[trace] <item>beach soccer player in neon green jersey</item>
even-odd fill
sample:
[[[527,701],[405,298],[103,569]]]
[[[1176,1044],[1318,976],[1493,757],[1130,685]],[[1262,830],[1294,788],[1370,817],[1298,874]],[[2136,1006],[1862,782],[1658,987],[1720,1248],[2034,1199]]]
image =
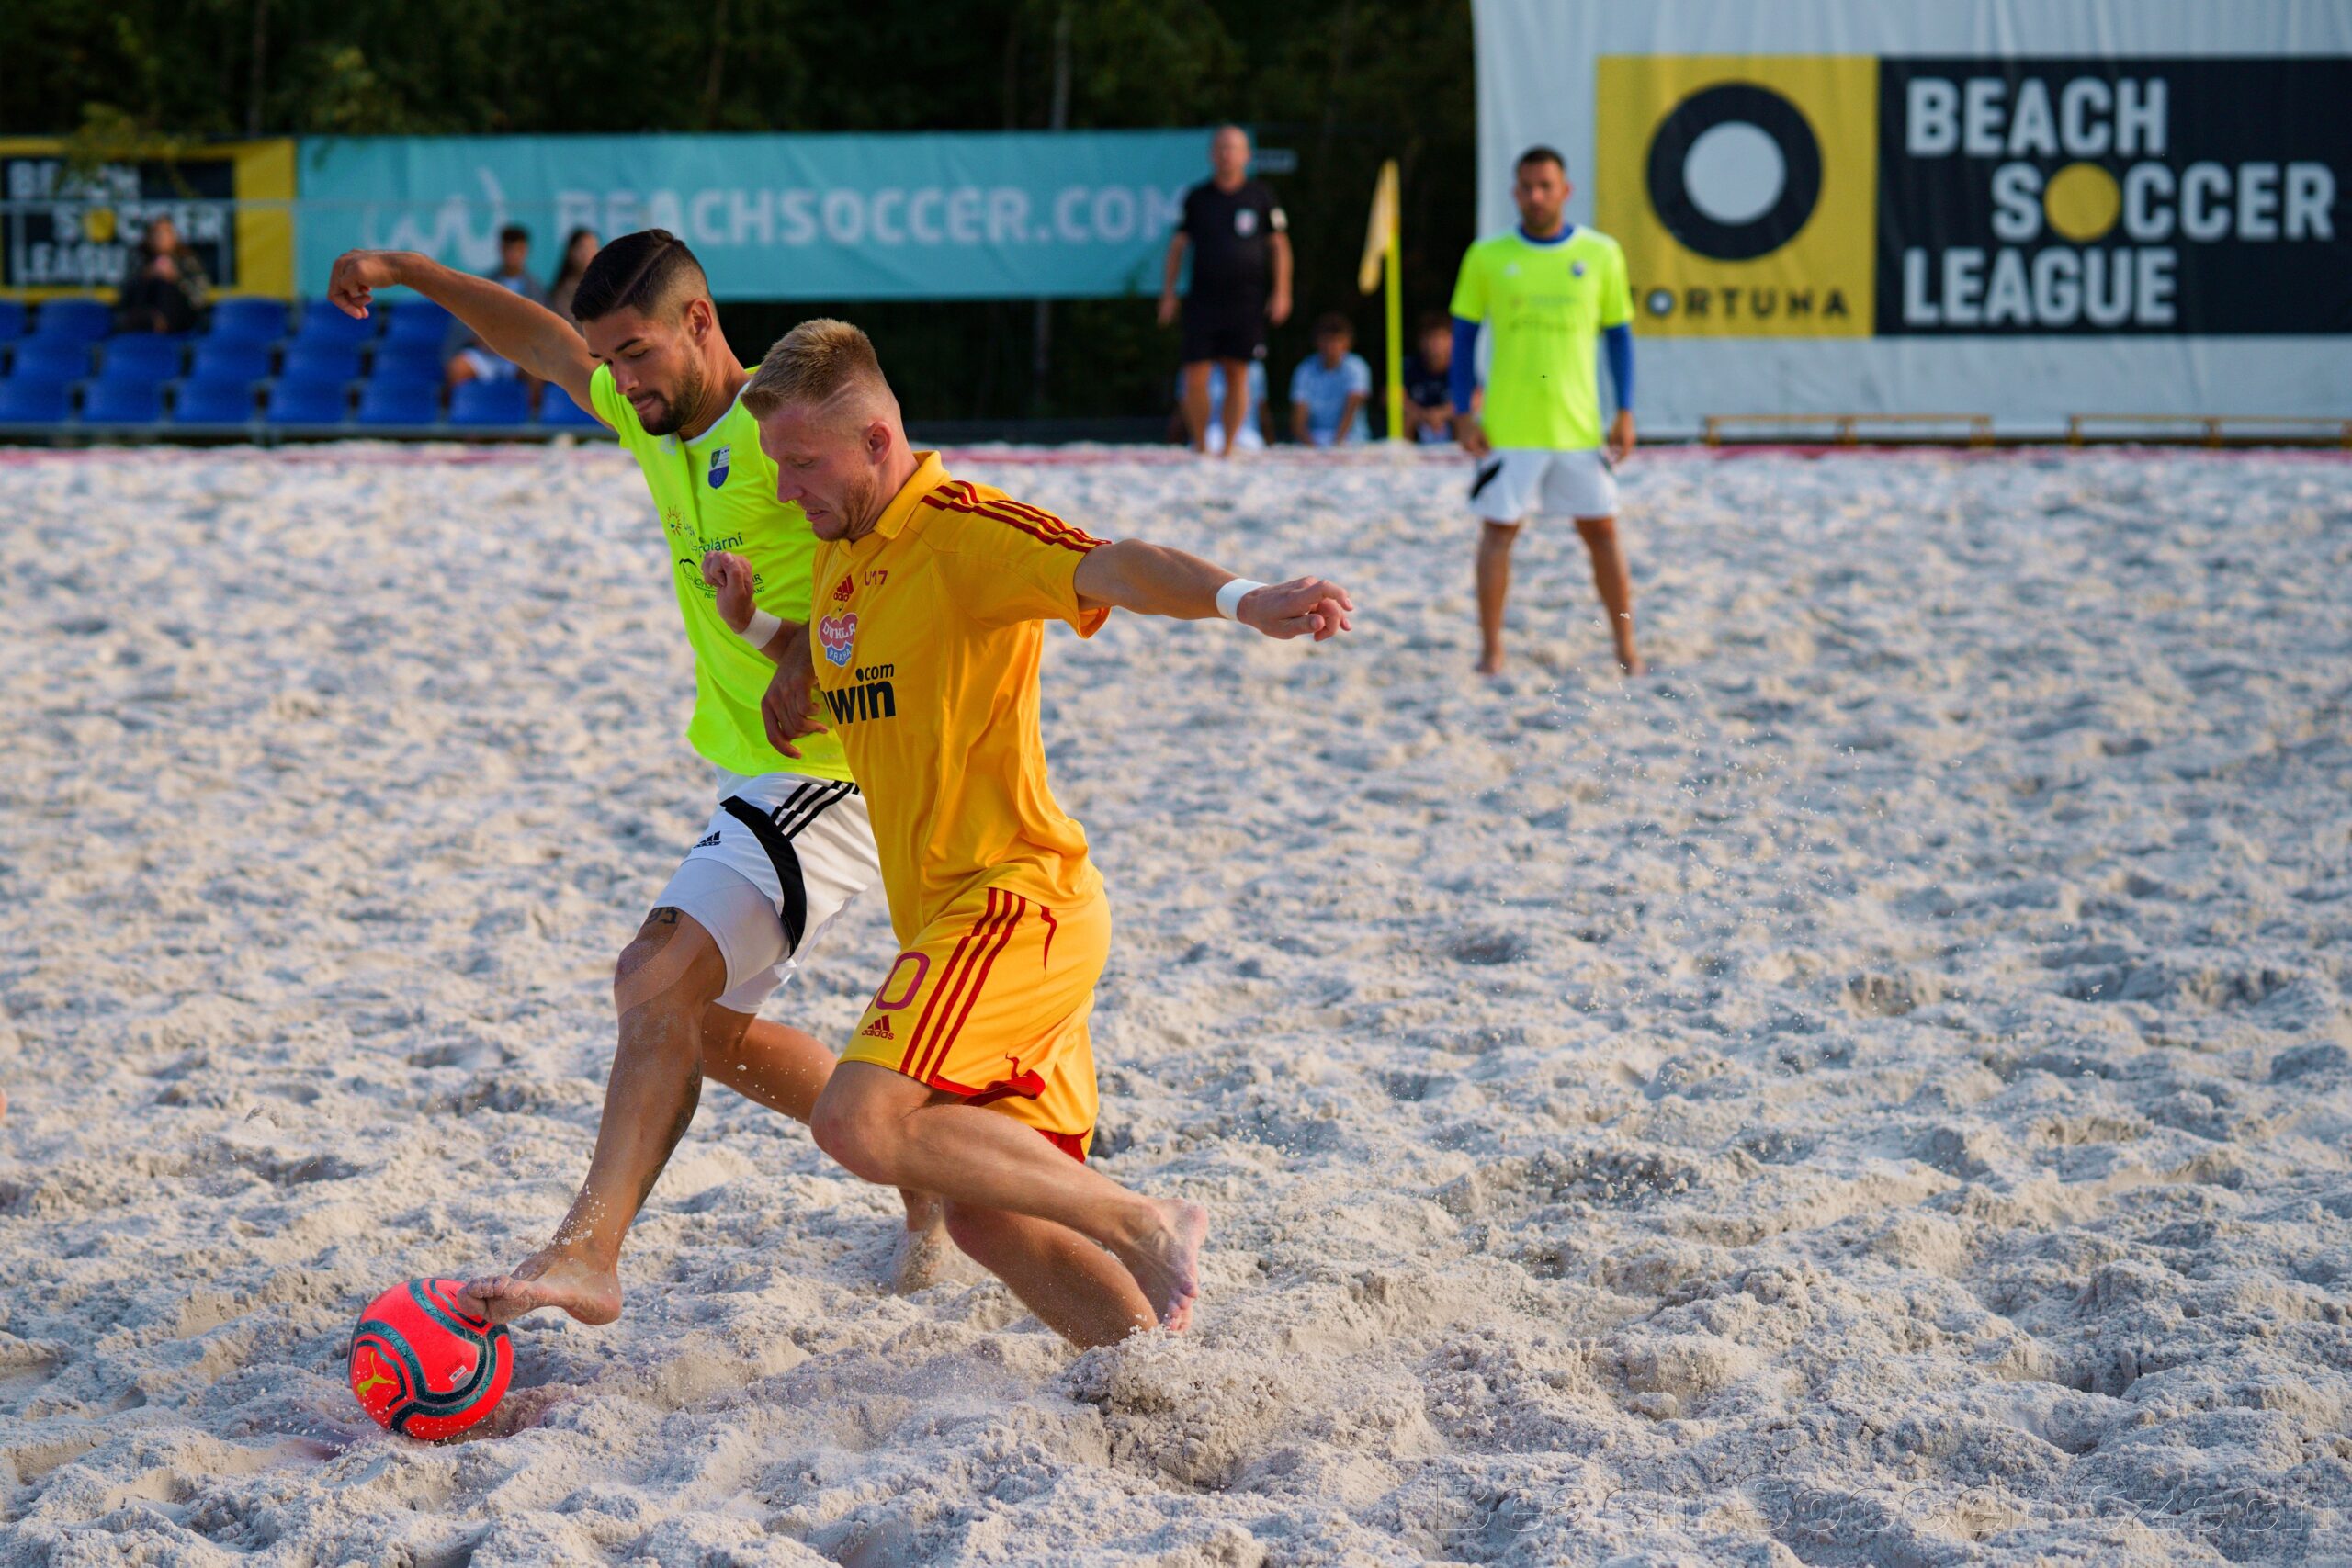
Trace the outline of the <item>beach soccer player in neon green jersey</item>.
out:
[[[1522,220],[1516,231],[1478,240],[1464,255],[1451,309],[1455,329],[1450,381],[1459,443],[1478,459],[1469,498],[1484,526],[1476,562],[1482,648],[1478,671],[1496,675],[1503,666],[1503,623],[1511,549],[1521,525],[1532,511],[1572,516],[1588,549],[1598,592],[1608,613],[1618,662],[1628,675],[1644,668],[1635,648],[1629,571],[1615,527],[1617,491],[1613,469],[1634,447],[1630,293],[1623,252],[1614,239],[1566,221],[1564,209],[1570,189],[1559,152],[1537,146],[1518,160],[1513,195]],[[1604,445],[1597,379],[1597,346],[1606,341],[1618,408]],[[1493,338],[1483,410],[1474,411],[1475,349],[1482,321]]]
[[[866,807],[833,736],[809,736],[790,757],[769,746],[760,707],[775,669],[758,651],[782,621],[808,621],[817,541],[800,507],[778,501],[777,473],[738,398],[750,375],[724,339],[704,272],[684,242],[658,229],[616,238],[584,270],[571,306],[581,327],[502,287],[409,253],[353,251],[336,260],[328,293],[349,314],[365,316],[375,289],[403,285],[447,308],[489,347],[610,425],[642,469],[667,546],[668,569],[695,665],[695,702],[686,739],[717,773],[717,808],[616,962],[618,1039],[594,1155],[581,1190],[548,1244],[509,1272],[468,1283],[474,1305],[495,1323],[554,1306],[588,1324],[610,1323],[621,1311],[618,1258],[627,1231],[695,1114],[704,1075],[806,1123],[836,1058],[808,1033],[753,1016],[829,922],[881,875]],[[898,1281],[902,1290],[929,1282],[948,1251],[937,1200],[910,1193]],[[718,615],[704,559],[721,551],[750,563],[757,614],[740,637]]]

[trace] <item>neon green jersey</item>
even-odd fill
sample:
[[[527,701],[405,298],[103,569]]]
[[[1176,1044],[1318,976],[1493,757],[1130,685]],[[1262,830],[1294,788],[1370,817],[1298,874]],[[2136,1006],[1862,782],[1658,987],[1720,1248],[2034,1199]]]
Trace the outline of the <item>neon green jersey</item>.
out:
[[[1450,311],[1457,318],[1488,324],[1491,351],[1481,423],[1494,447],[1582,451],[1602,445],[1597,376],[1598,342],[1601,330],[1630,322],[1632,311],[1623,254],[1614,239],[1578,225],[1563,239],[1547,244],[1531,241],[1516,231],[1477,241],[1464,254]]]
[[[695,665],[696,701],[686,736],[695,751],[719,768],[743,776],[788,772],[845,781],[851,776],[840,742],[829,732],[797,741],[803,757],[797,761],[775,751],[766,741],[759,705],[775,668],[729,628],[716,610],[716,592],[702,580],[701,559],[707,551],[723,548],[743,557],[753,570],[757,605],[794,623],[808,621],[812,602],[810,571],[818,543],[799,506],[778,502],[776,469],[760,450],[756,421],[738,402],[692,442],[646,433],[628,400],[617,392],[610,366],[598,366],[591,383],[593,406],[639,464],[664,531],[676,596]]]

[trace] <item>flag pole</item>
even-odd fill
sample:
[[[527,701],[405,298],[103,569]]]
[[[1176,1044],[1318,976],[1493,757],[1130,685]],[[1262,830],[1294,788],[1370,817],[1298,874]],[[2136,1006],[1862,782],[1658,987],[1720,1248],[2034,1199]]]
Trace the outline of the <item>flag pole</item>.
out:
[[[1401,291],[1401,211],[1390,229],[1385,266],[1385,321],[1387,351],[1387,378],[1388,438],[1392,443],[1405,441],[1404,425],[1403,322]],[[1391,160],[1383,177],[1394,179],[1396,164]]]
[[[1403,441],[1403,345],[1402,335],[1400,170],[1396,159],[1385,160],[1378,175],[1367,227],[1366,242],[1359,270],[1359,292],[1369,294],[1385,280],[1388,440]]]

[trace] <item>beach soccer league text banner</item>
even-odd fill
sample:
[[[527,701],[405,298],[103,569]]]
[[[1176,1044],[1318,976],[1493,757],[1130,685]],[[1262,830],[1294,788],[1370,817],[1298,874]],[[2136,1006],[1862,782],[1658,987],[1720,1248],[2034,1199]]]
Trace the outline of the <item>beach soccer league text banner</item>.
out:
[[[648,227],[668,228],[695,249],[718,299],[970,299],[1111,297],[1153,292],[1185,188],[1206,175],[1208,130],[835,135],[692,135],[303,139],[298,151],[301,203],[296,283],[307,294],[322,290],[335,255],[351,247],[413,249],[470,272],[494,268],[499,230],[515,221],[533,231],[535,271],[551,272],[565,233],[583,226],[606,238]]]
[[[283,139],[169,148],[88,165],[74,161],[62,140],[0,138],[0,295],[34,299],[116,291],[150,222],[167,216],[199,260],[215,293],[287,297],[293,288],[294,141]]]
[[[2352,59],[1752,56],[1604,55],[1598,60],[1593,183],[1596,223],[1624,244],[1643,332],[1687,337],[1800,337],[2117,333],[2202,335],[2352,333]]]

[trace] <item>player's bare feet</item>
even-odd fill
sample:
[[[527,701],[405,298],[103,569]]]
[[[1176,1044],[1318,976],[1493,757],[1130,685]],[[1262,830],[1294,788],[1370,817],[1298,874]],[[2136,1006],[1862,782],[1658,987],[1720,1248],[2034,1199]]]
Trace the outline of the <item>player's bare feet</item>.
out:
[[[1184,1332],[1199,1292],[1198,1259],[1208,1230],[1208,1212],[1198,1203],[1146,1200],[1157,1213],[1158,1224],[1148,1234],[1129,1245],[1113,1248],[1149,1301],[1162,1326],[1172,1332]]]
[[[893,1291],[900,1296],[910,1295],[941,1281],[956,1251],[945,1229],[944,1204],[936,1198],[908,1193],[906,1224],[900,1235],[893,1265]]]
[[[600,1326],[618,1319],[622,1309],[622,1292],[616,1269],[550,1251],[535,1254],[510,1274],[486,1277],[467,1282],[459,1295],[460,1303],[495,1324],[504,1324],[544,1307],[560,1308],[584,1324]]]
[[[1498,649],[1483,654],[1476,667],[1476,674],[1491,677],[1500,674],[1504,667],[1504,656]]]
[[[1623,652],[1619,655],[1618,660],[1622,672],[1628,677],[1635,677],[1646,672],[1646,663],[1637,653]]]

